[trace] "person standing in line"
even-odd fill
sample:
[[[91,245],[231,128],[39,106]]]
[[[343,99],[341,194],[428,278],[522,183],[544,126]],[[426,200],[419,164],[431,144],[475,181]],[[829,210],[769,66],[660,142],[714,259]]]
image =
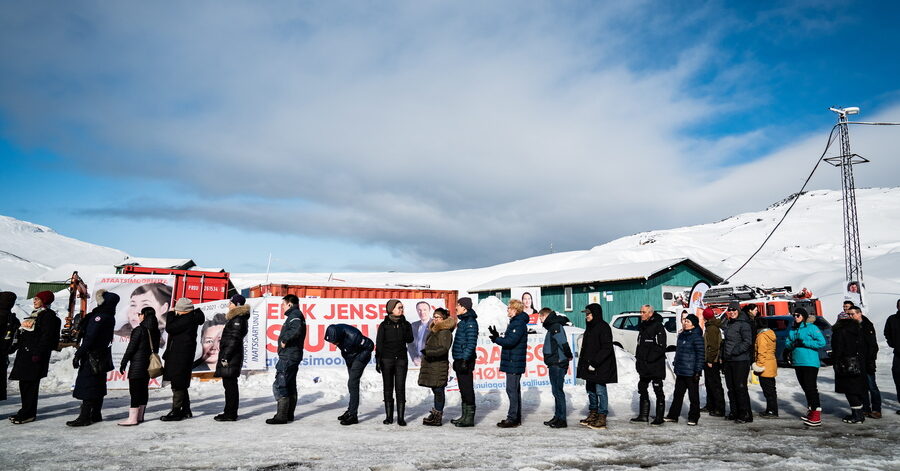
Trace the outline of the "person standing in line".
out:
[[[107,393],[106,380],[107,372],[114,369],[111,351],[111,344],[114,336],[116,308],[120,298],[117,294],[101,290],[95,296],[97,305],[85,318],[80,334],[80,344],[74,355],[73,366],[78,371],[72,396],[82,401],[79,415],[75,420],[65,422],[67,426],[77,427],[90,425],[102,421],[101,411],[104,398]]]
[[[880,391],[876,381],[876,363],[878,351],[878,344],[876,330],[874,325],[868,317],[863,314],[860,325],[868,347],[866,351],[867,355],[865,359],[867,393],[862,395],[863,415],[868,418],[877,419],[882,418],[882,403]],[[853,316],[853,310],[847,313]],[[859,310],[857,306],[852,307]]]
[[[296,377],[300,363],[302,362],[307,332],[305,318],[299,307],[299,298],[295,295],[289,294],[283,297],[281,306],[285,317],[278,339],[278,360],[276,364],[276,373],[273,385],[273,394],[277,402],[277,413],[271,418],[265,420],[268,425],[293,423],[298,396]]]
[[[566,399],[564,389],[565,376],[573,356],[564,328],[570,321],[567,317],[559,315],[550,308],[542,308],[539,312],[539,319],[546,331],[542,352],[548,369],[555,404],[554,409],[554,416],[549,421],[545,421],[544,425],[554,428],[567,428]]]
[[[154,308],[147,306],[138,311],[139,324],[131,330],[129,343],[121,361],[119,371],[124,374],[130,362],[128,372],[130,400],[129,417],[124,421],[117,424],[123,426],[134,426],[144,421],[144,413],[148,400],[149,373],[150,357],[152,353],[158,353],[161,336],[159,328],[157,315]]]
[[[405,389],[408,370],[408,363],[407,344],[414,341],[411,324],[405,319],[403,303],[396,299],[391,299],[386,304],[387,315],[379,325],[376,336],[376,371],[382,375],[386,419],[382,422],[386,425],[393,423],[394,401],[394,394],[396,390],[396,400],[397,422],[399,426],[406,426],[405,415]]]
[[[449,366],[450,368],[449,357],[453,339],[453,331],[456,325],[456,321],[446,309],[438,308],[433,311],[433,319],[425,340],[425,345],[422,351],[422,362],[418,382],[419,386],[429,387],[434,395],[434,405],[428,417],[423,420],[423,425],[432,426],[441,426],[445,401],[445,390],[448,380]]]
[[[456,306],[457,318],[457,326],[452,347],[453,363],[453,368],[456,374],[461,398],[461,416],[457,419],[451,419],[451,423],[458,427],[473,427],[476,408],[474,388],[474,371],[477,358],[477,348],[479,326],[477,320],[477,315],[472,306],[472,299],[468,297],[459,298]]]
[[[617,366],[611,329],[609,325],[603,318],[602,307],[596,303],[591,303],[582,311],[585,315],[586,327],[583,337],[577,368],[577,377],[585,380],[589,406],[589,415],[578,423],[593,429],[602,430],[607,428],[608,402],[607,384],[617,383]]]
[[[375,346],[373,341],[362,334],[361,330],[346,324],[332,324],[327,327],[325,334],[325,340],[339,348],[346,365],[348,373],[348,384],[349,402],[347,410],[338,417],[340,424],[345,426],[358,424],[358,410],[360,399],[359,389],[361,378],[366,367],[369,363]]]
[[[636,369],[639,376],[638,388],[639,398],[639,415],[630,420],[634,423],[648,423],[649,419],[650,402],[649,398],[648,387],[651,383],[656,397],[656,415],[651,425],[658,426],[664,424],[665,404],[665,397],[663,387],[663,381],[666,376],[666,358],[665,354],[667,346],[666,335],[661,316],[649,305],[643,305],[640,310],[641,316],[635,357]]]
[[[833,328],[832,345],[832,357],[834,361],[835,383],[835,392],[845,394],[852,413],[841,420],[846,424],[859,424],[864,422],[865,418],[863,414],[863,396],[868,393],[866,364],[869,352],[874,346],[868,344],[869,339],[861,326],[863,314],[858,307],[854,306],[849,309],[849,313],[841,313]]]
[[[779,413],[776,384],[777,368],[776,350],[777,344],[775,332],[769,328],[764,317],[756,317],[755,322],[756,326],[755,355],[752,367],[754,374],[758,375],[760,384],[766,399],[766,410],[758,414],[763,418],[779,418]]]
[[[894,350],[893,355],[891,372],[897,395],[900,398],[900,356],[897,351],[900,346],[900,298],[896,303],[896,312],[888,317],[885,324],[884,333],[888,346]],[[900,410],[896,410],[896,414],[900,415]]]
[[[244,360],[244,341],[249,329],[251,308],[246,305],[246,299],[241,294],[236,294],[231,298],[226,316],[226,323],[221,333],[214,376],[221,378],[225,394],[224,412],[213,417],[217,421],[236,421],[240,398],[238,383]]]
[[[729,400],[730,414],[726,418],[739,424],[753,422],[748,387],[748,380],[750,369],[752,345],[752,329],[748,314],[742,311],[738,302],[731,301],[726,312],[727,318],[723,328],[724,339],[722,343],[721,354],[724,365],[724,371]]]
[[[510,320],[504,335],[500,336],[495,326],[489,326],[490,340],[501,347],[501,356],[500,371],[506,374],[506,391],[509,402],[507,417],[496,425],[501,428],[511,428],[518,427],[521,423],[521,377],[526,370],[527,352],[527,332],[529,316],[523,312],[524,304],[519,299],[512,299],[508,304],[507,315]]]
[[[800,417],[804,424],[811,427],[821,426],[821,407],[820,398],[817,387],[817,378],[820,366],[819,350],[826,345],[825,339],[819,328],[813,322],[816,316],[810,316],[804,308],[796,308],[794,314],[794,323],[786,341],[784,355],[790,358],[799,384],[804,392],[807,403],[807,414]]]
[[[188,390],[191,382],[191,374],[196,354],[198,329],[206,320],[204,314],[200,309],[196,309],[189,298],[184,297],[177,300],[174,310],[166,313],[166,325],[165,329],[168,335],[167,347],[163,355],[164,365],[163,380],[170,381],[173,397],[172,410],[166,415],[159,419],[163,421],[178,421],[192,417]]]
[[[667,422],[677,423],[680,416],[685,392],[687,391],[690,404],[687,425],[696,426],[700,418],[699,403],[699,381],[705,361],[705,347],[703,335],[699,327],[699,320],[694,314],[687,314],[682,323],[682,332],[678,334],[676,351],[673,363],[676,380],[672,401],[668,414],[664,419]]]
[[[7,371],[9,360],[9,355],[14,340],[20,324],[16,316],[12,311],[14,305],[17,298],[16,294],[8,291],[0,292],[0,401],[7,400]]]
[[[9,379],[18,381],[22,405],[21,409],[9,418],[13,424],[23,424],[32,422],[36,419],[40,380],[48,375],[51,353],[58,347],[61,322],[56,313],[50,307],[55,298],[51,291],[43,291],[36,294],[33,300],[34,311],[22,321],[17,334],[17,341],[13,347],[16,353],[14,364]]]
[[[705,351],[704,379],[707,398],[707,406],[699,410],[707,413],[712,417],[725,417],[725,398],[722,383],[722,368],[720,352],[722,337],[721,328],[722,322],[715,314],[712,308],[708,307],[703,310],[703,315],[705,327],[704,335]]]

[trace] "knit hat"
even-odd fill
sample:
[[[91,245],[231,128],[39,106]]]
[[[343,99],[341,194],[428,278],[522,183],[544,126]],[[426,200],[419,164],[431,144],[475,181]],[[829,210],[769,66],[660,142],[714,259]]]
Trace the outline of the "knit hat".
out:
[[[702,315],[705,320],[707,320],[711,319],[715,317],[715,313],[713,309],[709,307],[706,307],[703,311]]]
[[[687,320],[692,323],[694,327],[698,327],[699,325],[699,321],[696,315],[692,314],[689,314],[683,318]]]
[[[243,296],[239,294],[235,294],[231,299],[230,301],[236,306],[241,306],[245,304],[247,299]]]
[[[390,299],[386,304],[386,310],[388,315],[391,315],[393,311],[397,304],[401,303],[399,300],[395,299]]]
[[[174,307],[174,311],[179,312],[186,312],[193,311],[194,307],[192,302],[189,298],[183,297],[178,299]]]
[[[736,301],[731,301],[728,306],[728,310],[740,310],[741,308],[740,303]]]
[[[40,299],[44,306],[48,306],[53,303],[55,298],[54,294],[50,291],[43,291],[36,294],[34,297]]]
[[[472,298],[468,297],[463,297],[458,300],[457,304],[461,306],[467,310],[471,310],[473,306]]]
[[[842,312],[838,315],[837,320],[850,319],[851,319],[851,316],[845,312]]]
[[[804,322],[808,317],[809,315],[808,313],[804,308],[800,307],[799,307],[795,309],[794,313],[795,315],[799,315],[803,318]]]

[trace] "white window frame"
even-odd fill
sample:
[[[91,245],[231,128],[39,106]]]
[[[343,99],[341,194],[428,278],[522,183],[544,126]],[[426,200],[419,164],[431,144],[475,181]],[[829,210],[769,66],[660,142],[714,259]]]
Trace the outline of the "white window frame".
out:
[[[564,311],[569,312],[573,311],[573,287],[564,287]]]

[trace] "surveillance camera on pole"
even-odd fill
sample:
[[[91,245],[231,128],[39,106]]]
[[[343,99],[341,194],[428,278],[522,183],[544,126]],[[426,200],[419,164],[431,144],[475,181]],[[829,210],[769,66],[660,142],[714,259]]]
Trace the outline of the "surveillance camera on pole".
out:
[[[840,117],[845,119],[849,115],[854,115],[859,113],[860,109],[859,107],[855,107],[839,108],[832,107],[828,108],[833,112],[837,113]]]

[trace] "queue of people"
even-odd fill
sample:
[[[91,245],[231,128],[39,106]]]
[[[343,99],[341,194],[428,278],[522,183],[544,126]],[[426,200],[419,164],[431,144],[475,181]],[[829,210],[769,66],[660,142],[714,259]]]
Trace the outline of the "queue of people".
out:
[[[629,421],[657,426],[680,421],[685,393],[689,401],[686,425],[697,426],[702,412],[741,424],[753,421],[747,381],[751,374],[757,377],[765,398],[765,409],[756,416],[767,419],[779,418],[777,342],[776,334],[754,307],[731,302],[721,319],[708,307],[699,318],[692,314],[683,315],[672,367],[676,382],[667,414],[663,383],[667,373],[667,338],[661,315],[648,305],[642,306],[635,357],[638,414]],[[160,374],[172,387],[172,409],[159,419],[168,422],[192,418],[189,391],[199,329],[207,320],[188,298],[180,298],[164,316],[165,326],[162,330],[154,307],[141,308],[118,371],[128,371],[130,402],[127,418],[117,425],[132,426],[143,423],[150,379]],[[417,342],[399,299],[386,302],[387,315],[380,324],[374,341],[352,325],[330,324],[324,338],[338,348],[347,366],[349,406],[337,419],[341,425],[359,424],[360,380],[374,354],[376,371],[382,376],[386,425],[406,426],[405,405],[409,345]],[[449,370],[456,374],[461,399],[460,416],[449,422],[457,427],[475,426],[474,374],[479,327],[471,298],[462,297],[455,306],[456,318],[443,308],[434,309],[418,354],[421,359],[417,385],[430,389],[434,404],[422,423],[426,426],[443,426]],[[0,350],[16,354],[10,378],[19,382],[22,407],[8,419],[15,424],[31,423],[37,417],[39,383],[48,373],[50,354],[57,346],[61,322],[51,307],[55,296],[47,290],[34,296],[32,313],[20,322],[11,311],[16,295],[0,291]],[[856,425],[868,418],[881,418],[881,397],[875,379],[875,361],[878,350],[874,325],[853,302],[846,302],[833,328],[832,353],[835,392],[845,394],[850,412],[842,422]],[[81,428],[101,421],[107,373],[113,370],[111,345],[119,296],[102,290],[96,293],[97,307],[81,319],[73,363],[77,373],[73,396],[81,402],[78,416],[65,425]],[[600,305],[592,302],[583,309],[585,324],[575,375],[585,382],[589,414],[578,424],[600,431],[608,427],[609,401],[607,386],[619,381],[612,332]],[[277,341],[278,354],[273,389],[277,412],[266,424],[286,424],[293,421],[298,397],[296,374],[303,359],[307,323],[295,295],[287,295],[281,300],[285,319]],[[795,309],[782,356],[793,367],[806,401],[806,413],[800,418],[807,427],[822,426],[822,408],[818,390],[819,352],[827,343],[813,316],[801,307]],[[513,298],[508,305],[509,322],[503,335],[493,326],[488,327],[490,341],[500,347],[500,371],[504,373],[509,407],[498,428],[515,428],[522,424],[521,379],[526,370],[529,317],[522,302]],[[221,378],[225,397],[224,411],[213,418],[217,421],[238,421],[239,394],[237,381],[243,361],[243,343],[249,327],[250,309],[241,295],[232,296],[219,342],[215,376]],[[570,319],[544,307],[537,315],[546,332],[541,353],[549,374],[554,404],[553,417],[543,423],[550,428],[568,427],[564,378],[575,356],[565,331]],[[889,317],[883,332],[891,349],[900,345],[900,300],[897,313]],[[900,387],[900,362],[895,355],[892,371],[896,387]],[[168,337],[162,366],[158,356],[163,329]],[[706,405],[700,408],[700,377],[705,377]],[[4,364],[0,393],[5,401],[6,369]],[[655,395],[655,414],[651,417],[650,387]]]

